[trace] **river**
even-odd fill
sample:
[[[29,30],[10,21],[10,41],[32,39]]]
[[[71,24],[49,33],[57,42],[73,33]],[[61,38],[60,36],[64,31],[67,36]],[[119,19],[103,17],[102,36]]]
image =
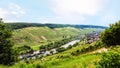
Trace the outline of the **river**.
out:
[[[58,48],[53,48],[55,49],[52,49],[48,51],[42,52],[41,54],[40,50],[35,51],[31,54],[27,54],[21,55],[18,57],[21,59],[25,59],[23,58],[31,59],[29,58],[35,59],[37,55],[38,56],[45,56],[50,55],[50,51],[53,51],[53,54],[57,53],[56,49]],[[66,48],[70,46],[72,46],[81,40],[75,40],[73,41],[72,41],[66,44],[61,46],[62,47]]]

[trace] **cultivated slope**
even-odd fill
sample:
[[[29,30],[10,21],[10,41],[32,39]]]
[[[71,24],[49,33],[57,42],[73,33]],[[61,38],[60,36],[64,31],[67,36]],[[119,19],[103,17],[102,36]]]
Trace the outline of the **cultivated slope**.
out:
[[[25,45],[30,46],[34,49],[39,48],[37,47],[43,44],[47,44],[48,42],[62,39],[66,37],[74,36],[79,35],[84,35],[88,33],[92,33],[93,31],[100,30],[100,29],[93,28],[87,29],[88,28],[83,29],[79,29],[71,27],[57,28],[52,29],[47,27],[29,27],[25,28],[14,30],[13,36],[15,43],[16,46],[21,46]]]

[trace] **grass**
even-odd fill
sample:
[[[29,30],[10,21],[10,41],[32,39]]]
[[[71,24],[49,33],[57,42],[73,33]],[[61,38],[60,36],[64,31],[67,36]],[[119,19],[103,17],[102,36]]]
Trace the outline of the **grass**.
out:
[[[87,54],[89,55],[84,55],[73,58],[71,58],[67,59],[62,62],[63,61],[58,61],[59,64],[58,65],[54,65],[52,64],[50,68],[95,68],[94,62],[101,57],[98,55],[93,55],[95,54],[91,55]],[[50,62],[52,63],[55,61]],[[90,61],[87,61],[88,60]]]

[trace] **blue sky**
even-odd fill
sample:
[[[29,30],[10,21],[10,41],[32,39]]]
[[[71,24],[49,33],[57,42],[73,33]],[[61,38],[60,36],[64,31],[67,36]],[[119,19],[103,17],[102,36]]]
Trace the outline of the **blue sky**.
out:
[[[98,25],[107,26],[111,23],[117,22],[120,18],[120,0],[0,0],[0,17],[4,19],[4,21],[9,22],[25,22],[42,23],[49,23],[66,24],[83,24],[88,25],[86,24],[93,25]]]

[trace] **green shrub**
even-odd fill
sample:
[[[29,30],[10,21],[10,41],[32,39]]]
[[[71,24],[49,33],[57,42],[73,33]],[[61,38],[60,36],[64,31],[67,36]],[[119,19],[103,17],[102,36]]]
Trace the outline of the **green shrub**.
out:
[[[58,52],[62,52],[66,50],[64,47],[60,47],[55,50]]]
[[[102,42],[108,46],[115,45],[120,45],[120,40],[119,42],[120,38],[120,21],[119,21],[114,24],[110,25],[110,28],[105,30],[101,35],[101,38]]]
[[[120,68],[120,52],[117,51],[117,50],[113,50],[107,53],[103,53],[102,58],[97,64],[96,62],[96,67],[99,68]]]
[[[70,44],[67,48],[67,49],[71,49],[72,47]]]

